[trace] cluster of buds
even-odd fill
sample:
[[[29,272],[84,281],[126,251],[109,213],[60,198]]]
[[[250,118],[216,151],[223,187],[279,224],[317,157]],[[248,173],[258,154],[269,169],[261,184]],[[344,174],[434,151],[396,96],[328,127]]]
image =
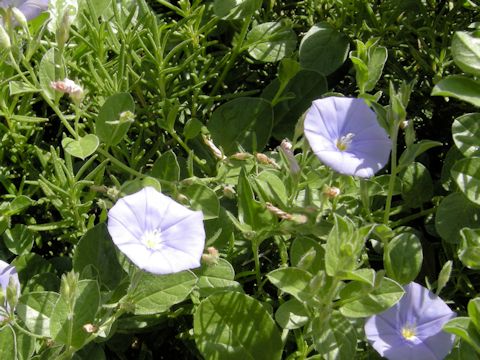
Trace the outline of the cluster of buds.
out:
[[[65,80],[53,81],[50,83],[50,87],[55,90],[64,93],[69,94],[70,98],[74,101],[74,103],[78,105],[84,97],[84,92],[82,87],[71,80],[67,78],[63,79]]]
[[[266,202],[266,206],[267,210],[279,218],[285,220],[293,221],[297,223],[302,224],[307,223],[308,219],[305,215],[299,214],[291,214],[284,211],[275,206],[269,202]]]
[[[208,247],[207,250],[207,254],[203,254],[202,257],[202,261],[206,263],[208,265],[214,265],[218,264],[218,261],[220,257],[219,254],[218,250],[214,247]]]
[[[325,187],[323,191],[323,195],[330,199],[331,199],[335,198],[339,196],[341,192],[339,188],[327,186],[328,187]]]

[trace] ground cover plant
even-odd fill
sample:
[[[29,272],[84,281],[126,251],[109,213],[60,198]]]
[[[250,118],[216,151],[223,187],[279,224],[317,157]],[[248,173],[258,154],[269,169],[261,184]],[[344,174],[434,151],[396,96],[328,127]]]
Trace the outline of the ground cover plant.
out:
[[[479,6],[475,1],[265,0],[30,0],[0,1],[0,359],[382,359],[474,359],[480,356],[480,114],[480,51]]]

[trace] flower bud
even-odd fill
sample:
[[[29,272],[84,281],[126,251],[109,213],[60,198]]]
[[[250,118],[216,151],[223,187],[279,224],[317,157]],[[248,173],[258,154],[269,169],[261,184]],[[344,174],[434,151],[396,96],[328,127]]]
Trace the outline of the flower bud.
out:
[[[207,250],[208,253],[202,255],[202,259],[206,264],[210,266],[218,264],[219,257],[219,253],[217,249],[214,247],[208,247]]]
[[[0,47],[3,48],[8,49],[11,47],[11,43],[10,38],[8,34],[2,25],[0,23]]]
[[[14,7],[13,6],[12,11],[13,15],[17,23],[24,29],[28,29],[27,20],[25,16],[18,8]]]
[[[236,194],[236,192],[233,186],[229,185],[225,185],[227,186],[224,186],[223,191],[224,196],[229,199],[234,199]]]
[[[335,187],[326,187],[323,192],[323,193],[327,198],[331,199],[335,198],[339,196],[341,192],[339,188]]]

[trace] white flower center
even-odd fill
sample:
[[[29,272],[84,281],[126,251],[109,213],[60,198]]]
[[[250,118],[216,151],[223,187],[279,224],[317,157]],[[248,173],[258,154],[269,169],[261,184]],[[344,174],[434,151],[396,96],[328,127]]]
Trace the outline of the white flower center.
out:
[[[341,151],[343,151],[347,150],[353,139],[355,135],[354,133],[349,133],[344,136],[343,136],[339,139],[338,139],[336,144],[337,148]]]
[[[156,229],[152,231],[146,231],[142,236],[140,240],[142,244],[146,246],[149,249],[154,250],[158,250],[161,246],[163,239],[162,234],[160,229]]]
[[[402,327],[401,333],[404,339],[409,340],[407,341],[412,341],[415,339],[416,335],[416,331],[415,326],[411,325],[404,325],[406,326]]]

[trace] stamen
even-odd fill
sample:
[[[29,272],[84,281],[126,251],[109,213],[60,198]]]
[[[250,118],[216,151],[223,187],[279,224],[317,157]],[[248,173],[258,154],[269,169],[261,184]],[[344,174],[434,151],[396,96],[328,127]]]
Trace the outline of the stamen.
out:
[[[401,333],[404,338],[409,341],[413,341],[416,336],[416,330],[414,326],[411,325],[407,325],[402,328]]]
[[[337,148],[341,151],[343,151],[347,150],[347,149],[351,143],[355,135],[354,133],[349,133],[344,136],[343,136],[339,139],[338,139],[336,144]]]
[[[157,250],[159,248],[163,241],[161,231],[162,230],[156,229],[152,231],[148,231],[143,234],[141,238],[141,242],[149,249],[153,250]]]

